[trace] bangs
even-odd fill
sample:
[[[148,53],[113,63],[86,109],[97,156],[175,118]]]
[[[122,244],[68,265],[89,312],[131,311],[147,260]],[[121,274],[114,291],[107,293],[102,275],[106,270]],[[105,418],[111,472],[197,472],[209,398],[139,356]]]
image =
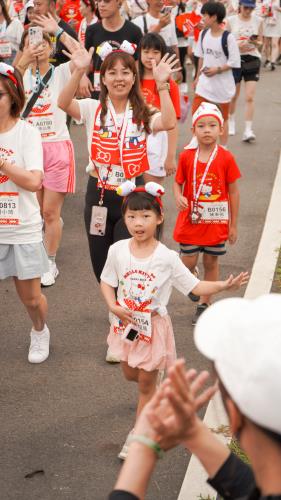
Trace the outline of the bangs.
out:
[[[101,76],[104,76],[105,72],[114,68],[117,62],[120,61],[126,69],[130,69],[135,76],[136,72],[136,66],[135,61],[131,55],[121,51],[120,52],[116,50],[111,53],[106,57],[101,66],[100,70]]]
[[[142,39],[140,45],[140,49],[152,49],[160,51],[162,56],[167,52],[167,48],[164,39],[159,35],[155,33],[147,33]]]
[[[122,206],[122,215],[125,215],[126,211],[129,210],[135,211],[142,210],[150,210],[154,211],[157,215],[161,215],[161,209],[158,202],[156,201],[155,197],[147,193],[143,192],[133,192],[127,197],[126,197]]]

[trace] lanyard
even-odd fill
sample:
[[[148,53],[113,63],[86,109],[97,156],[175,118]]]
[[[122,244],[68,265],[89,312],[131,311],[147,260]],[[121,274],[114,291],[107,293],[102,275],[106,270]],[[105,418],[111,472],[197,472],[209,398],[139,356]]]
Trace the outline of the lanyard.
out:
[[[52,69],[52,73],[50,78],[46,85],[41,77],[41,76],[38,65],[36,68],[35,77],[35,87],[33,84],[32,75],[33,77],[31,69],[29,69],[29,72],[30,88],[32,92],[33,93],[37,93],[40,87],[40,83],[43,87],[43,89],[42,90],[47,87],[47,85],[51,86],[50,85],[54,76],[54,66],[51,65]]]
[[[210,167],[216,155],[218,150],[218,146],[216,145],[211,154],[209,158],[204,172],[198,189],[196,193],[196,182],[197,166],[199,154],[199,147],[197,148],[194,159],[193,170],[193,200],[196,204],[201,194],[201,193],[206,177]]]
[[[97,173],[100,184],[102,185],[100,198],[99,202],[99,206],[102,206],[103,204],[105,190],[108,180],[110,174],[112,170],[112,168],[110,164],[107,168],[107,174],[105,179],[101,179],[99,172],[93,160],[91,160],[94,165],[96,173]]]
[[[110,112],[115,128],[117,137],[118,139],[118,144],[120,155],[120,161],[122,168],[123,166],[123,146],[126,134],[128,122],[130,106],[130,103],[128,99],[127,103],[122,124],[121,128],[120,129],[118,133],[118,131],[117,118],[115,110],[110,99],[108,99],[108,108]]]

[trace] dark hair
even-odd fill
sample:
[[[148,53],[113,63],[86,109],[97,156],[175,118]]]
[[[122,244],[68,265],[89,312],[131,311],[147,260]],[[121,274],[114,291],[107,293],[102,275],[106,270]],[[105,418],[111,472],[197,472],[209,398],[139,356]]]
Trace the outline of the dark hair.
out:
[[[96,4],[94,0],[82,0],[82,1],[86,7],[90,7],[92,12],[95,12],[96,6]]]
[[[150,118],[153,113],[146,104],[140,90],[139,78],[135,61],[132,56],[124,52],[114,51],[108,55],[103,62],[100,69],[100,85],[101,89],[99,98],[101,105],[101,122],[103,126],[107,112],[107,100],[108,92],[106,87],[103,82],[103,78],[106,72],[114,67],[117,61],[121,61],[125,68],[130,69],[135,76],[135,80],[128,96],[133,109],[133,117],[139,129],[143,125],[146,132],[151,133],[149,126]]]
[[[18,118],[25,104],[25,95],[21,73],[15,68],[13,75],[16,79],[17,83],[17,87],[15,84],[10,78],[4,75],[0,75],[0,80],[4,87],[6,92],[9,94],[11,101],[11,109],[10,113],[13,118]]]
[[[217,20],[218,23],[222,23],[226,15],[226,10],[224,5],[220,2],[217,2],[209,1],[203,5],[201,10],[201,14],[207,14],[210,16],[216,16]]]
[[[0,7],[1,5],[3,15],[5,20],[7,24],[7,26],[11,23],[11,19],[9,14],[8,11],[5,0],[0,0]]]
[[[151,210],[158,216],[163,216],[162,210],[154,195],[144,192],[133,192],[126,197],[125,196],[121,211],[123,216],[124,217],[127,210],[137,211],[138,210]],[[156,233],[156,238],[159,240],[162,234],[164,221],[157,226]]]
[[[139,45],[138,52],[138,64],[139,74],[140,80],[142,80],[144,75],[144,67],[141,61],[141,50],[144,49],[152,49],[160,51],[161,55],[161,59],[168,51],[168,49],[166,44],[162,36],[156,33],[155,33],[150,32],[145,35],[142,38]]]
[[[22,51],[24,50],[25,41],[27,37],[29,34],[28,30],[27,30],[23,32],[19,47],[19,50]],[[51,48],[52,46],[52,42],[50,37],[48,33],[44,32],[43,33],[43,40],[47,41],[50,46]]]

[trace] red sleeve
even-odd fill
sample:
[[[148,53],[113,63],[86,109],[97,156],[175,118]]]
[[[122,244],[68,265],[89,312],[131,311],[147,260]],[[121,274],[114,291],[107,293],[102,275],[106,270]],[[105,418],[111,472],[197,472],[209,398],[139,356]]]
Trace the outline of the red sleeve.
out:
[[[229,184],[234,182],[240,178],[241,177],[241,173],[233,155],[228,151],[226,151],[226,166],[227,164],[226,173],[226,182]]]
[[[170,82],[170,96],[174,106],[177,118],[179,119],[181,116],[180,101],[180,97],[179,88],[175,81],[171,79]]]
[[[179,157],[177,170],[176,173],[175,180],[178,184],[182,185],[187,181],[186,174],[186,155],[187,151],[183,151],[180,155]]]

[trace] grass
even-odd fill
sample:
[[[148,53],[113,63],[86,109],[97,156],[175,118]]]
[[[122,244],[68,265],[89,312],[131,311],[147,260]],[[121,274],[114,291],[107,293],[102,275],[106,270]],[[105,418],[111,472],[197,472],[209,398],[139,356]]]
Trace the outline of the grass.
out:
[[[271,291],[275,293],[281,293],[281,251],[280,251],[278,259],[275,273],[273,281],[272,289]]]

